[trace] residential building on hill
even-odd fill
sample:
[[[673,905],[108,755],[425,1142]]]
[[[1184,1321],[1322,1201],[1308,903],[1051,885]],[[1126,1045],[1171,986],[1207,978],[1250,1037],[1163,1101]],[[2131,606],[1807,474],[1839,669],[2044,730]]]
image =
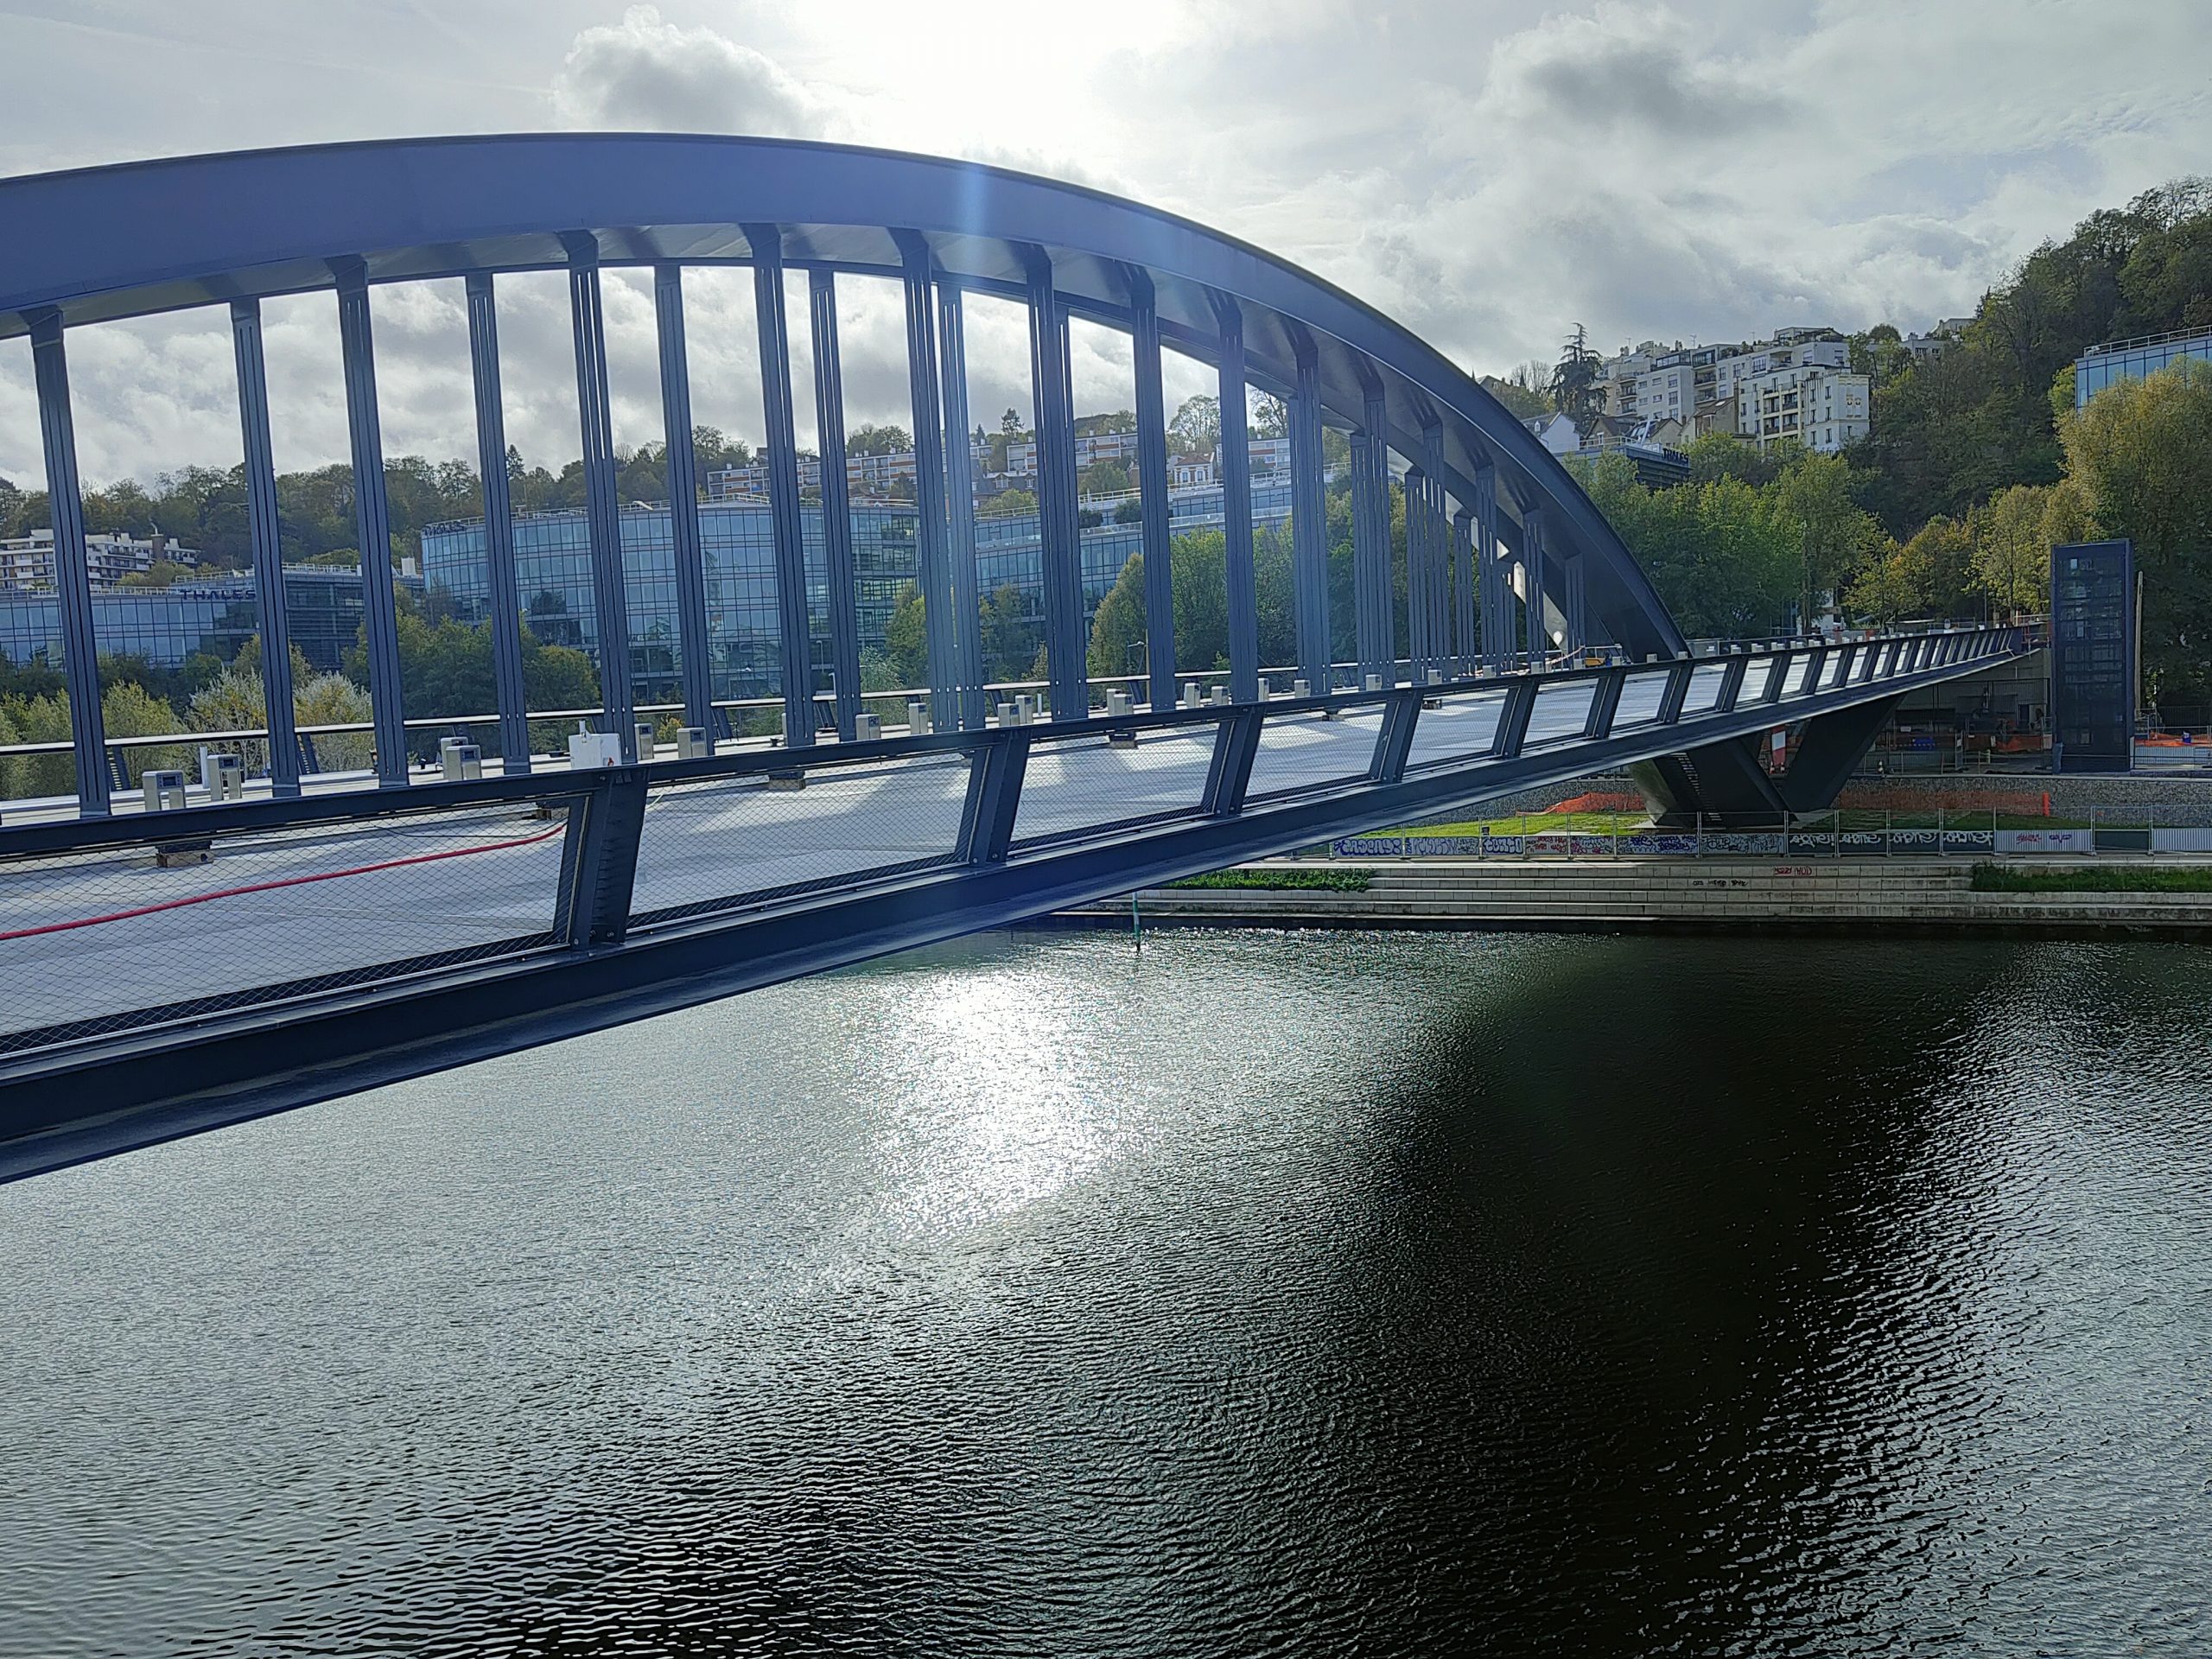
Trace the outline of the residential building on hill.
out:
[[[147,574],[157,561],[191,569],[200,563],[197,553],[182,548],[175,539],[95,532],[86,536],[87,567],[91,587],[96,591],[116,588],[128,575]],[[41,528],[25,537],[0,540],[0,588],[47,593],[57,590],[56,563],[52,530]]]

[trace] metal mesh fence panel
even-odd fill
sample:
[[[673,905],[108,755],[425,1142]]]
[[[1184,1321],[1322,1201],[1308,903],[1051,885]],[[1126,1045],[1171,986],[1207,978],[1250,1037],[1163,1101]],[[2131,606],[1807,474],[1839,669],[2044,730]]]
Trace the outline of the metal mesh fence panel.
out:
[[[1312,791],[1363,779],[1371,765],[1383,719],[1380,709],[1362,709],[1330,721],[1315,715],[1272,718],[1262,726],[1246,798],[1249,802]]]
[[[1437,708],[1424,708],[1418,717],[1408,755],[1408,772],[1481,758],[1490,753],[1507,698],[1503,691],[1487,690],[1446,698]]]
[[[635,928],[949,864],[954,857],[971,766],[968,754],[953,753],[842,765],[793,766],[789,772],[671,785],[649,795],[633,892],[631,926]]]
[[[1587,678],[1546,683],[1540,687],[1531,713],[1524,747],[1578,739],[1584,734],[1597,688],[1595,681]]]
[[[1785,696],[1793,697],[1808,695],[1817,689],[1814,682],[1820,667],[1819,660],[1809,653],[1791,659],[1787,673]]]
[[[544,946],[553,940],[566,811],[540,818],[535,806],[501,805],[405,815],[349,824],[315,825],[210,838],[191,835],[189,813],[177,813],[177,839],[162,846],[79,851],[0,861],[0,1053],[19,1052]]]
[[[1774,670],[1777,658],[1770,654],[1751,657],[1747,664],[1738,702],[1745,704],[1755,702],[1764,698]]]
[[[1027,759],[1015,822],[1013,846],[1018,849],[1081,836],[1112,826],[1142,823],[1193,811],[1200,806],[1219,728],[1211,724],[1141,734],[1137,747],[1113,747],[1103,734],[1043,742],[1033,746]]]

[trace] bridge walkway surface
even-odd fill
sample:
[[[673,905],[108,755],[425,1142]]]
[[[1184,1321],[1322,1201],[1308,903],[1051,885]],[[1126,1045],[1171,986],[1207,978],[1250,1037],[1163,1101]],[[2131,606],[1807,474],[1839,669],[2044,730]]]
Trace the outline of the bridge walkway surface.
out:
[[[1206,708],[407,788],[342,791],[0,830],[0,970],[10,988],[0,1024],[0,1172],[19,1173],[570,1034],[1416,816],[1834,713],[2002,659],[2024,645],[2012,630],[1959,631],[1933,667],[1904,641],[1864,648],[1865,673],[1805,666],[1831,654],[1815,645],[1249,705]]]

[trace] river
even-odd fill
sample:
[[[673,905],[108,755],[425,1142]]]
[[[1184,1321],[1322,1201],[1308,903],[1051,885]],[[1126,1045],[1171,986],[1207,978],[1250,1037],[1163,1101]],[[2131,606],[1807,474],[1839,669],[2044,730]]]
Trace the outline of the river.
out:
[[[2212,957],[2176,944],[1166,931],[998,936],[776,989],[0,1190],[0,1652],[13,1655],[767,1653],[779,1655],[2202,1654],[2212,1629]]]

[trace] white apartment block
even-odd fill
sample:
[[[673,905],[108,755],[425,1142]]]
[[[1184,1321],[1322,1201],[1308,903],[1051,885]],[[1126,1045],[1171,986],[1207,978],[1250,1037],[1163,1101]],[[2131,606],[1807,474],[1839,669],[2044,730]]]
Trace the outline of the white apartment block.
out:
[[[1773,368],[1762,374],[1738,377],[1738,435],[1756,442],[1762,450],[1776,442],[1794,441],[1815,452],[1834,453],[1867,435],[1871,429],[1871,381],[1867,376],[1816,364]]]
[[[147,573],[158,559],[192,568],[198,564],[197,554],[181,548],[175,538],[137,538],[129,535],[97,532],[86,536],[87,568],[90,585],[94,590],[116,588],[126,575]],[[53,592],[59,586],[52,530],[38,530],[27,537],[0,540],[0,587]]]
[[[847,456],[845,468],[849,490],[857,499],[897,494],[902,484],[910,492],[916,478],[916,459],[912,450]],[[766,461],[758,460],[746,465],[715,468],[706,476],[706,493],[710,502],[765,496],[769,484]],[[819,490],[822,480],[821,460],[814,454],[801,453],[797,461],[801,490]],[[979,476],[988,452],[987,445],[970,444],[971,465]]]

